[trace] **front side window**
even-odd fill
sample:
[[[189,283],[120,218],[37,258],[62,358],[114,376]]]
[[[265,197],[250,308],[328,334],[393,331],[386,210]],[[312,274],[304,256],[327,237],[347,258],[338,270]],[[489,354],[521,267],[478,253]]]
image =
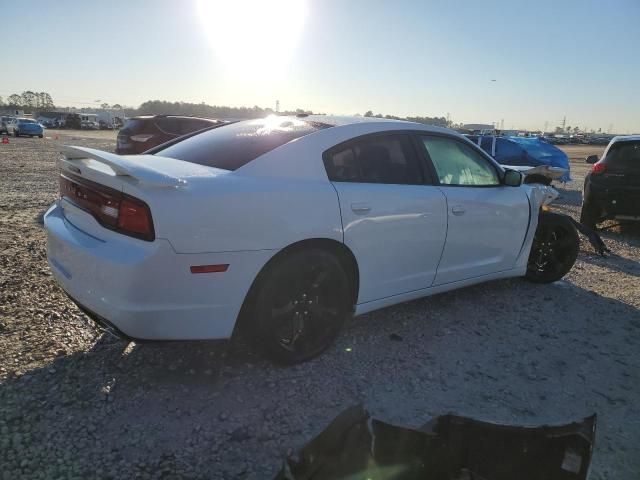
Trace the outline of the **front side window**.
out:
[[[449,138],[432,136],[434,137],[422,137],[422,141],[433,164],[440,184],[444,185],[467,186],[495,186],[500,185],[498,173],[494,167],[481,155],[468,145],[456,140]]]
[[[324,162],[330,181],[343,182],[376,183],[387,184],[424,184],[424,179],[421,168],[408,136],[395,134],[397,135],[377,136],[369,137],[354,141],[325,155]]]

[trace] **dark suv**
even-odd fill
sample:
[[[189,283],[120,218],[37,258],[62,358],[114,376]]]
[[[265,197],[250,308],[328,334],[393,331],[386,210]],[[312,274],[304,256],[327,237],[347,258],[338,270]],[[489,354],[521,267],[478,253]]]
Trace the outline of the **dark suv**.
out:
[[[218,120],[185,116],[163,115],[139,116],[127,119],[123,127],[118,133],[116,150],[117,154],[137,154],[186,134],[220,125],[224,122]]]
[[[586,175],[583,192],[583,201],[580,222],[592,228],[598,223],[607,219],[630,220],[640,220],[640,135],[634,136],[621,136],[613,138],[607,147],[601,159],[594,155],[587,157],[586,162],[593,165],[591,172]]]

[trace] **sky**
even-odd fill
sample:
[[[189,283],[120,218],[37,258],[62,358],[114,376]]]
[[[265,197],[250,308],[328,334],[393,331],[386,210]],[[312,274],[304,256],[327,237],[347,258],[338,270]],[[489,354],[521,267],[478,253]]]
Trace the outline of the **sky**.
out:
[[[94,106],[96,101],[134,106],[151,99],[205,103],[217,105],[274,107],[277,99],[282,110],[301,108],[332,114],[378,113],[405,116],[449,116],[454,123],[481,123],[504,122],[504,128],[553,129],[566,117],[566,125],[623,133],[640,132],[640,0],[546,0],[528,1],[476,0],[114,0],[105,1],[67,0],[31,0],[30,8],[3,0],[1,12],[5,47],[0,68],[0,97],[28,90],[49,92],[58,106]]]

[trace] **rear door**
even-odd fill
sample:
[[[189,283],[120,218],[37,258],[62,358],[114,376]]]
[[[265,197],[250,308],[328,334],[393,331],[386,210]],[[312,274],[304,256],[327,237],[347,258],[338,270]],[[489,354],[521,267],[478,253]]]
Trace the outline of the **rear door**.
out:
[[[345,244],[351,249],[357,258],[360,276],[359,304],[432,286],[443,248],[446,234],[446,204],[444,195],[437,187],[432,185],[420,161],[415,147],[408,135],[395,133],[361,137],[325,152],[324,159],[328,175],[338,194],[341,210]]]
[[[463,140],[448,136],[422,135],[419,142],[437,179],[440,189],[446,197],[448,225],[446,244],[437,272],[434,284],[439,285],[495,273],[513,268],[523,244],[530,220],[530,205],[524,189],[502,185],[499,171],[493,162]]]

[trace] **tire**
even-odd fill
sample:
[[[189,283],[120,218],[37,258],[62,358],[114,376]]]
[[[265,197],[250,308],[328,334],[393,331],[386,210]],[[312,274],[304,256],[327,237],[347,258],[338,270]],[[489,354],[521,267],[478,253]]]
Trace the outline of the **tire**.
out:
[[[19,132],[16,130],[13,131],[13,135],[16,139],[19,135]]]
[[[38,138],[42,139],[43,137],[43,135],[41,134],[37,136],[39,137]]]
[[[563,215],[547,212],[541,212],[537,229],[534,238],[528,262],[525,278],[535,283],[551,283],[561,279],[571,270],[577,258],[580,244],[578,234],[570,219]]]
[[[580,217],[580,223],[594,230],[599,220],[599,209],[597,205],[585,198],[582,205]]]
[[[250,321],[253,339],[266,355],[277,363],[294,364],[306,361],[320,354],[333,343],[351,310],[351,292],[348,278],[337,258],[327,252],[317,249],[310,249],[292,253],[280,260],[260,276]]]

